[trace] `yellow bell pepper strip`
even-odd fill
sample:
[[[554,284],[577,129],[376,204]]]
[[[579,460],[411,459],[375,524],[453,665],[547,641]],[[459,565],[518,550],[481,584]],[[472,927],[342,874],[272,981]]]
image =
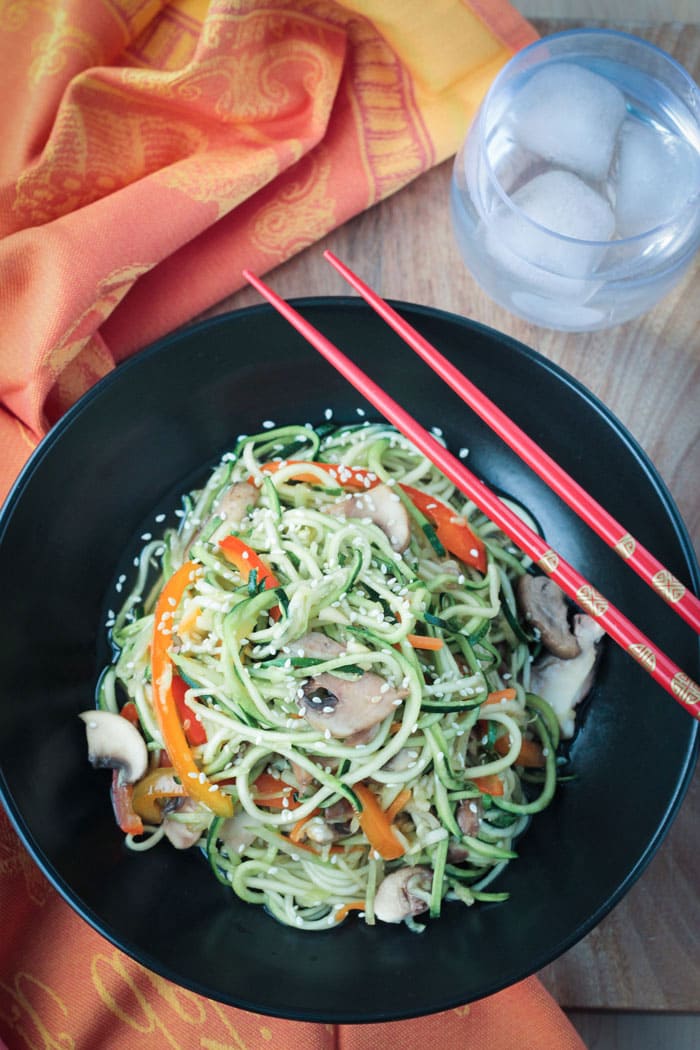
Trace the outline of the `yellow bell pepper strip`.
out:
[[[185,797],[187,792],[177,776],[174,768],[161,767],[151,771],[133,786],[133,797],[132,802],[134,811],[147,823],[156,825],[162,823],[163,813],[157,803],[159,799]]]
[[[465,518],[461,517],[452,507],[431,495],[408,485],[400,484],[400,487],[420,512],[425,515],[434,526],[438,539],[445,549],[449,551],[465,564],[485,573],[487,568],[486,549],[482,540],[472,531]]]
[[[280,587],[280,582],[254,550],[238,537],[230,535],[219,541],[219,546],[227,561],[237,568],[244,583],[247,583],[252,570],[257,570],[257,585],[264,584],[264,590],[274,589]],[[274,606],[270,609],[269,616],[276,621],[281,617],[279,606]]]
[[[301,469],[305,466],[313,466],[324,470],[336,484],[344,488],[359,490],[367,490],[380,484],[381,479],[374,473],[364,468],[354,468],[339,464],[316,461],[299,461],[298,460],[271,461],[261,465],[260,469],[263,473],[271,474],[288,465],[298,465]],[[289,480],[318,485],[324,484],[317,475],[300,469],[299,474],[295,473]]]
[[[196,563],[189,561],[182,565],[165,584],[156,604],[151,649],[151,662],[153,703],[164,744],[176,773],[185,789],[187,795],[211,809],[218,816],[233,817],[233,800],[209,781],[196,765],[189,747],[178,713],[172,690],[173,666],[169,656],[170,641],[174,614],[178,604],[199,569]]]
[[[387,815],[381,808],[375,794],[365,785],[360,783],[353,785],[352,789],[362,804],[362,810],[357,816],[361,827],[372,847],[385,860],[397,859],[405,853],[405,849],[394,833]]]
[[[116,821],[120,829],[123,833],[137,836],[143,834],[144,829],[141,818],[135,811],[133,807],[133,799],[134,785],[120,780],[120,770],[115,769],[113,772],[111,788],[111,800]]]

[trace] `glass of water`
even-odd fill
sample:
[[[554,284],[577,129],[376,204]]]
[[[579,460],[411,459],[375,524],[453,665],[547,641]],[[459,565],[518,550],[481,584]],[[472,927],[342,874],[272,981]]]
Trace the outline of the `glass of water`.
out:
[[[623,322],[649,309],[681,279],[700,243],[700,88],[671,56],[638,38],[614,31],[592,29],[564,32],[540,40],[517,54],[496,78],[455,161],[451,190],[452,221],[462,256],[477,281],[493,299],[513,313],[545,327],[574,331],[599,329]]]

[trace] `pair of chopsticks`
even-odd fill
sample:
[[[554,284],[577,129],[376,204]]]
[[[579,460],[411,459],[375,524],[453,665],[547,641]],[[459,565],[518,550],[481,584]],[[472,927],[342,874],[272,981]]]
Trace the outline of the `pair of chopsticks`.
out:
[[[562,557],[536,533],[458,459],[447,450],[403,408],[289,304],[250,271],[244,269],[243,276],[345,378],[400,431],[571,598],[603,627],[604,631],[694,717],[700,720],[700,687]],[[700,630],[700,602],[528,436],[386,302],[328,250],[323,255],[399,335],[527,464],[649,584],[696,630]]]

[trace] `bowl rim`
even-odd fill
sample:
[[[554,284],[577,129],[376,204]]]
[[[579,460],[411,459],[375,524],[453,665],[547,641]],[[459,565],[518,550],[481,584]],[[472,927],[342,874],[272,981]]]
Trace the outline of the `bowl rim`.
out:
[[[426,1016],[425,1009],[408,1006],[400,1011],[354,1013],[335,1016],[312,1014],[307,1010],[275,1009],[273,1005],[223,996],[195,980],[185,979],[165,961],[151,957],[148,951],[131,943],[79,898],[39,846],[12,795],[0,765],[0,800],[25,849],[69,907],[110,943],[159,975],[196,993],[239,1008],[278,1018],[339,1023],[377,1023]],[[694,591],[700,592],[700,568],[686,525],[667,486],[639,442],[602,400],[565,369],[521,341],[480,322],[438,308],[392,299],[389,304],[417,319],[439,320],[504,344],[563,383],[600,415],[640,466],[655,493],[674,532]],[[184,338],[192,338],[237,319],[276,313],[268,304],[257,304],[225,312],[175,330],[130,356],[88,390],[50,429],[22,468],[0,510],[0,548],[14,509],[37,469],[63,435],[103,392],[156,355],[167,352],[168,347]],[[555,945],[531,959],[527,973],[487,986],[482,995],[489,996],[539,971],[582,939],[617,905],[648,866],[670,830],[693,777],[700,746],[700,726],[697,721],[690,728],[688,743],[666,810],[634,866],[600,906]],[[288,300],[300,311],[341,307],[372,313],[370,306],[353,296],[313,296]],[[464,999],[447,1000],[434,1006],[434,1013],[463,1005]]]

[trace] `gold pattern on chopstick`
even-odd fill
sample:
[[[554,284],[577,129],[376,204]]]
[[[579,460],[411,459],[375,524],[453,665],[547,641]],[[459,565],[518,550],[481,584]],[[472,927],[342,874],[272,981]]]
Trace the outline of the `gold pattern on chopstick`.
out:
[[[676,673],[671,681],[671,687],[674,695],[686,704],[700,705],[700,687],[688,676],[682,672]]]
[[[543,554],[537,562],[537,564],[543,571],[551,573],[556,570],[559,564],[559,558],[555,551],[549,549]]]
[[[628,651],[633,658],[648,672],[654,671],[656,664],[656,654],[650,647],[642,643],[633,643],[628,646]]]
[[[683,584],[674,576],[666,570],[661,570],[656,573],[652,579],[652,583],[655,590],[668,602],[675,603],[682,599],[686,590]]]
[[[604,614],[608,608],[608,601],[596,589],[589,585],[583,585],[576,593],[576,598],[580,605],[585,611],[594,616],[599,616]]]
[[[636,547],[636,541],[628,532],[619,539],[615,545],[615,551],[621,556],[626,559],[629,559],[634,554]]]

